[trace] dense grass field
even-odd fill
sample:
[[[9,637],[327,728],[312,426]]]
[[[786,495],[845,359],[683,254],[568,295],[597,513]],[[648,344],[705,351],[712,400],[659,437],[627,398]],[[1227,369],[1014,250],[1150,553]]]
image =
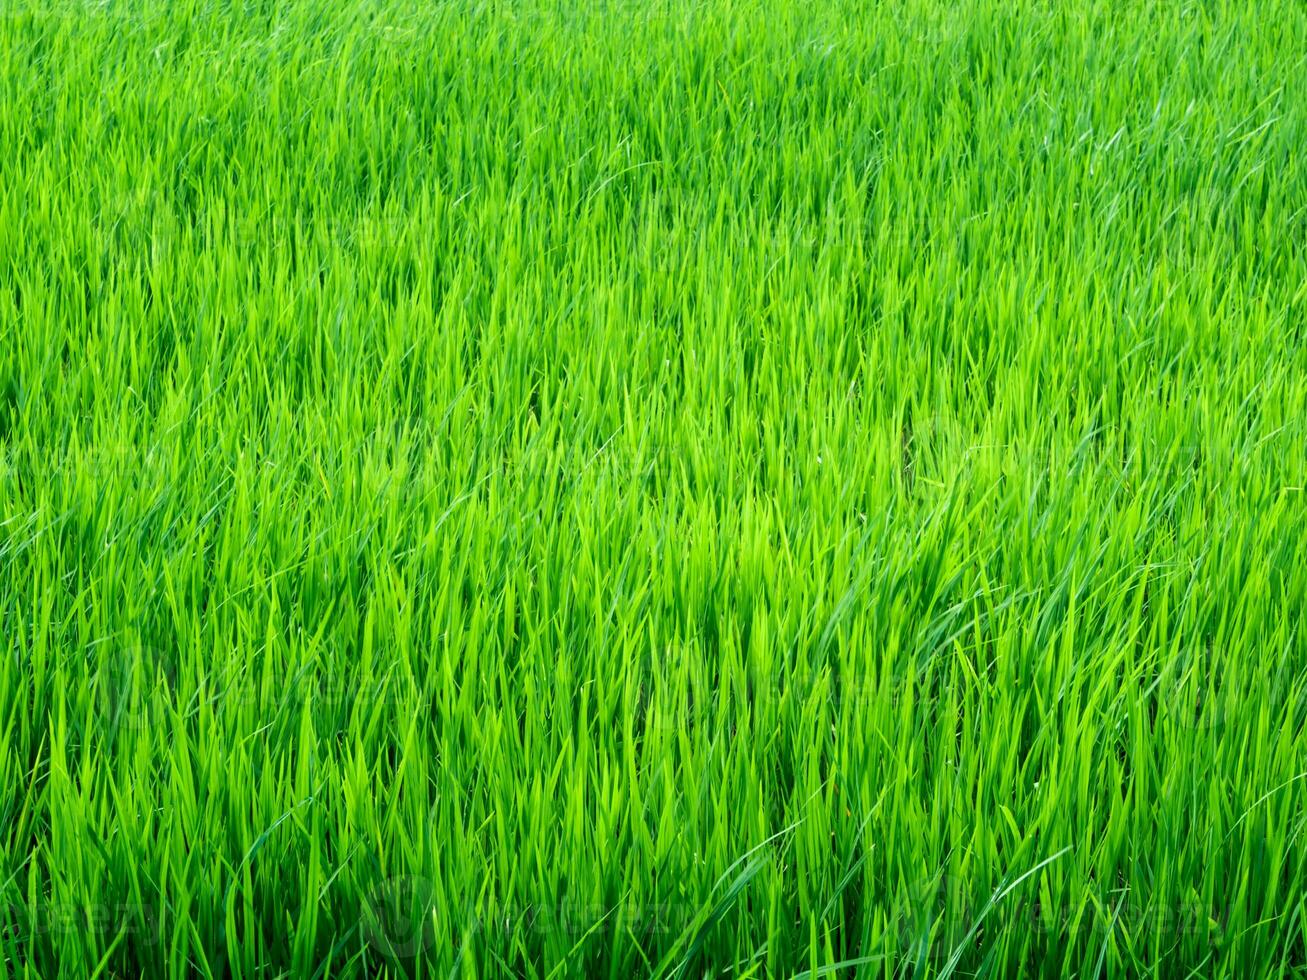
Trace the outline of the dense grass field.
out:
[[[353,977],[1245,977],[1307,973],[1307,5],[1233,2],[726,0],[0,0],[0,977]]]

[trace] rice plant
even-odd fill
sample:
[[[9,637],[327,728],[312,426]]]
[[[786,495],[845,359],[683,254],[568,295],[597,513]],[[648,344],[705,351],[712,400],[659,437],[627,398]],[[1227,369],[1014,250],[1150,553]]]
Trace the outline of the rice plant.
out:
[[[0,0],[0,929],[0,977],[1071,977],[1238,977],[1307,975],[1307,7],[1296,0],[963,0],[433,0]]]

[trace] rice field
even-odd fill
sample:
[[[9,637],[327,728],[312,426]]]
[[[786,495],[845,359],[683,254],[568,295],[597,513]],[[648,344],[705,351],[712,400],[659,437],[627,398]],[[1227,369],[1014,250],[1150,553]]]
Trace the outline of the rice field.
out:
[[[654,0],[0,0],[0,977],[1078,978],[1307,976],[1307,7],[1298,1]]]

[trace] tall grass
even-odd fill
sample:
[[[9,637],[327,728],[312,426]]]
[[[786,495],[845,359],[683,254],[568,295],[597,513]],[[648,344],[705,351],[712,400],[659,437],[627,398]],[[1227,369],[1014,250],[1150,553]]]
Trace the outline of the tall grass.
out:
[[[1307,9],[1301,3],[765,0],[366,0],[0,0],[0,976],[913,976],[1247,977],[1307,971],[1307,501]]]

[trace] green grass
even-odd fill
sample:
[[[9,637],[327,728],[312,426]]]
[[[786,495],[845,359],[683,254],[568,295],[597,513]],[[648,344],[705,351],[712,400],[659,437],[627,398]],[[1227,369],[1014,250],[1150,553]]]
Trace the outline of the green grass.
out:
[[[0,0],[0,976],[841,976],[1245,977],[1307,973],[1307,10],[1301,2],[610,0]]]

